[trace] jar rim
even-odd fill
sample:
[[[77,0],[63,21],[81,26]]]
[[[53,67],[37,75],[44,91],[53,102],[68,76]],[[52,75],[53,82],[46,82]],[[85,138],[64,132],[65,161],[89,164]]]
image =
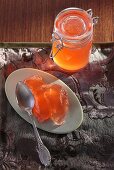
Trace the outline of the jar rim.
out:
[[[54,23],[54,32],[56,32],[62,39],[64,41],[75,43],[87,38],[87,40],[89,36],[90,38],[93,32],[93,21],[91,17],[87,12],[88,11],[82,10],[84,9],[73,7],[69,7],[71,8],[67,8],[63,10],[60,12],[59,13],[56,17]],[[56,27],[56,23],[59,17],[63,15],[65,13],[67,13],[67,11],[81,11],[81,12],[86,14],[87,18],[88,18],[91,25],[91,29],[87,31],[83,34],[78,36],[73,36],[73,38],[70,37],[72,36],[65,35],[59,31],[60,30]]]

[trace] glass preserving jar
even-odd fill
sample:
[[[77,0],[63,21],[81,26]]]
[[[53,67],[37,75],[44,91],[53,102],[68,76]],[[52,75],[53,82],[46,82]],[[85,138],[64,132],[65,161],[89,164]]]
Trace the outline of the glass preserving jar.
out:
[[[69,71],[75,71],[82,68],[87,65],[89,61],[89,57],[91,52],[93,36],[93,25],[97,23],[98,19],[98,17],[96,17],[92,18],[92,10],[90,9],[87,11],[84,10],[79,8],[67,8],[59,13],[56,17],[54,23],[54,27],[52,37],[52,57],[54,61],[56,64],[57,65],[64,70]]]

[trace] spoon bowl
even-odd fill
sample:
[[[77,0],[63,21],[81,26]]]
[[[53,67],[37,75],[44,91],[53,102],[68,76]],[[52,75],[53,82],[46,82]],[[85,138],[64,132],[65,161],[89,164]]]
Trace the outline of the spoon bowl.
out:
[[[23,82],[19,81],[16,86],[16,93],[15,91],[16,95],[17,102],[20,108],[24,110],[28,109],[32,109],[34,106],[35,100],[34,102],[34,97],[30,90],[29,89]]]

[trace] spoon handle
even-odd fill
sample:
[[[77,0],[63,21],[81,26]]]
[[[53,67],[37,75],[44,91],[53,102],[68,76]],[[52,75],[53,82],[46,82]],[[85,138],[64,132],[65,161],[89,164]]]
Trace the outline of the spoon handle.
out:
[[[51,156],[49,151],[43,143],[39,134],[38,130],[36,126],[36,124],[34,120],[33,115],[31,110],[27,110],[28,113],[32,123],[34,131],[38,146],[37,151],[39,155],[40,160],[42,163],[43,164],[46,166],[48,166],[51,162]]]

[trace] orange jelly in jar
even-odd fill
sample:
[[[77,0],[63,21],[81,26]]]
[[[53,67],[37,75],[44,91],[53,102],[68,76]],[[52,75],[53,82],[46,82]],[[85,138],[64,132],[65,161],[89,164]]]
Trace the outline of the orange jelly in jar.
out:
[[[52,39],[53,43],[52,46],[52,56],[54,61],[58,66],[67,71],[75,71],[82,68],[87,65],[87,64],[89,61],[89,56],[91,52],[92,43],[93,31],[93,20],[91,16],[87,11],[77,8],[69,8],[60,12],[57,16],[54,23],[54,29]]]

